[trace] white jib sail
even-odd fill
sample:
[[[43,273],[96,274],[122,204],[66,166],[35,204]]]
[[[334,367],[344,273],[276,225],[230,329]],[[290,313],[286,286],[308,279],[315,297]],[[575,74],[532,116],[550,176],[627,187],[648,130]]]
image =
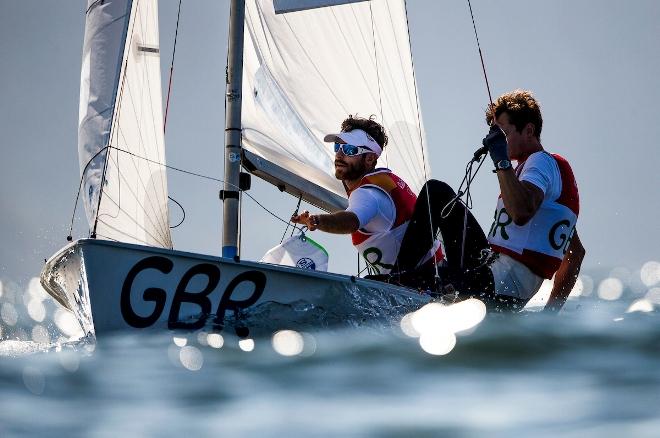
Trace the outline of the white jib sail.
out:
[[[166,172],[164,166],[155,163],[165,164],[157,0],[88,0],[81,80],[78,147],[83,184],[83,198],[90,229],[95,230],[98,238],[163,247],[172,247],[169,224]]]
[[[391,168],[418,193],[430,172],[423,125],[418,102],[411,53],[404,0],[374,0],[276,15],[272,0],[247,0],[246,5],[242,119],[243,131],[243,147],[337,194],[345,196],[342,184],[334,178],[332,145],[323,142],[324,134],[338,132],[341,123],[349,114],[367,117],[373,115],[384,125],[389,136],[389,143],[379,161],[378,166]]]

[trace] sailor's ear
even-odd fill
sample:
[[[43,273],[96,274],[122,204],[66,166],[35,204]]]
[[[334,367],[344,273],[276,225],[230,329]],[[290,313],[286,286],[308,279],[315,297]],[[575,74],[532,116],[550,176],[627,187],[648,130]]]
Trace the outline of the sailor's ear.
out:
[[[365,154],[365,161],[368,166],[373,167],[375,168],[378,158],[378,156],[374,153],[367,153],[369,154]]]
[[[527,123],[523,129],[523,133],[527,136],[533,137],[534,135],[535,137],[535,127],[533,123],[529,122],[530,123]]]

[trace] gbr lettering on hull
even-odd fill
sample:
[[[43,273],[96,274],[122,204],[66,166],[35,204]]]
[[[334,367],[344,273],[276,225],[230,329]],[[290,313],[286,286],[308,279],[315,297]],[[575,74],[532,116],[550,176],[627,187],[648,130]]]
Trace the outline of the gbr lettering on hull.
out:
[[[170,307],[167,320],[169,329],[187,329],[194,330],[204,327],[208,318],[213,312],[210,296],[216,289],[220,281],[221,271],[217,265],[209,263],[198,263],[189,268],[178,281]],[[155,303],[152,313],[146,316],[138,315],[133,307],[131,297],[138,295],[133,293],[133,285],[138,275],[147,270],[156,270],[166,276],[173,270],[174,264],[170,259],[162,256],[153,256],[142,259],[130,269],[123,282],[120,299],[120,306],[122,317],[127,324],[136,328],[148,328],[158,321],[165,310],[168,294],[166,290],[156,287],[148,287],[142,291],[142,300]],[[235,311],[247,308],[256,303],[263,294],[267,281],[264,273],[256,270],[249,270],[240,273],[231,279],[222,294],[212,323],[222,328],[225,315],[228,310]],[[193,321],[181,321],[179,314],[183,303],[193,304],[199,307],[201,317]],[[250,283],[255,287],[250,296],[244,299],[233,299],[232,295],[242,283]],[[207,279],[206,286],[201,290],[188,290],[192,278],[202,276]]]

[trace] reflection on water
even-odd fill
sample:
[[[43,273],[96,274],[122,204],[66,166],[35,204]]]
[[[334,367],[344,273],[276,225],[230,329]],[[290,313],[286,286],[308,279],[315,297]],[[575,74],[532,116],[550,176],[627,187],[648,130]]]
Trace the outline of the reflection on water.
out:
[[[640,271],[640,276],[643,283],[648,287],[650,287],[660,282],[660,262],[656,261],[649,261],[643,265]]]
[[[238,341],[238,345],[240,349],[246,352],[250,352],[254,350],[255,346],[255,343],[253,339],[241,339]]]
[[[221,334],[215,333],[211,333],[206,336],[206,344],[211,347],[217,349],[221,348],[224,344],[224,339]],[[200,342],[201,346],[202,345],[204,344]]]
[[[303,352],[304,348],[304,339],[301,333],[293,330],[281,330],[274,333],[272,340],[272,346],[275,351],[283,356],[296,356]]]
[[[660,429],[660,348],[660,277],[655,275],[656,264],[649,262],[637,270],[613,270],[582,276],[563,312],[556,317],[539,312],[544,300],[519,315],[487,315],[481,302],[470,300],[449,306],[433,303],[390,323],[349,325],[338,328],[297,328],[290,320],[265,335],[240,338],[228,330],[218,333],[208,328],[195,332],[150,331],[112,334],[96,343],[88,339],[77,340],[61,310],[33,282],[22,288],[5,279],[0,285],[0,334],[0,378],[3,402],[0,411],[0,436],[210,436],[477,436],[616,436],[655,437]],[[273,316],[275,309],[261,309],[259,315]]]

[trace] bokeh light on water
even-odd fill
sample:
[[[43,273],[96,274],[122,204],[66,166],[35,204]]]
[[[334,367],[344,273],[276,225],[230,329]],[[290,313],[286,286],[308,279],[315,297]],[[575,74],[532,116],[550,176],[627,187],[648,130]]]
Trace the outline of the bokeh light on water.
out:
[[[589,275],[579,275],[568,297],[569,300],[573,300],[583,296],[589,296],[592,294],[594,285],[593,280]],[[528,308],[544,307],[547,303],[552,291],[554,283],[554,278],[549,280],[545,279],[536,294],[528,302],[525,307]]]
[[[180,358],[180,348],[175,345],[174,343],[168,345],[167,350],[167,355],[169,360],[171,364],[177,367],[181,367],[182,366]]]
[[[456,333],[467,331],[475,327],[486,317],[486,305],[478,299],[471,298],[454,304],[448,305],[437,303],[428,303],[420,309],[404,316],[401,321],[400,325],[403,332],[410,337],[419,337],[419,344],[424,351],[433,355],[445,355],[452,351],[456,343]]]
[[[183,347],[187,345],[187,337],[175,336],[172,338],[174,344],[179,347]]]
[[[439,332],[422,334],[419,339],[420,347],[427,353],[433,355],[445,355],[452,351],[456,344],[456,338],[455,334],[449,331],[437,331]]]
[[[79,369],[80,363],[80,359],[78,353],[74,351],[63,351],[58,354],[58,359],[63,369],[71,373],[75,372]]]
[[[55,323],[59,329],[62,333],[70,338],[77,337],[81,337],[83,334],[82,330],[78,322],[73,314],[69,311],[62,308],[58,308],[55,312],[54,319]]]
[[[660,306],[660,287],[655,287],[650,289],[649,289],[644,298],[656,306]]]
[[[183,367],[191,371],[197,371],[201,369],[204,362],[204,358],[202,352],[197,347],[191,346],[184,346],[179,352],[179,358]]]
[[[632,273],[627,267],[619,266],[621,267],[616,267],[612,269],[609,273],[608,278],[616,278],[620,280],[624,287],[630,284],[632,277]]]
[[[209,346],[216,349],[221,349],[224,344],[224,339],[222,335],[218,333],[209,333],[206,338],[206,341]]]
[[[295,356],[301,354],[304,349],[304,340],[302,335],[296,331],[292,330],[279,330],[272,337],[272,345],[274,350],[279,354],[283,356]]]
[[[45,344],[50,344],[50,335],[46,329],[46,328],[41,325],[37,324],[37,325],[33,326],[31,333],[31,337],[34,342]]]
[[[207,332],[203,331],[199,331],[197,334],[197,342],[202,346],[208,346],[207,338],[208,334]]]
[[[23,295],[23,301],[27,309],[28,314],[32,320],[38,323],[43,322],[47,315],[46,308],[43,302],[50,297],[42,287],[38,278],[32,278],[29,283],[26,291]]]
[[[42,301],[50,297],[42,286],[39,278],[33,277],[29,282],[27,290],[27,295],[32,299],[36,299]]]
[[[8,303],[3,303],[0,309],[0,316],[3,322],[9,326],[15,326],[18,320],[18,314],[13,303]]]
[[[38,299],[33,298],[28,301],[27,307],[27,311],[29,315],[34,321],[39,323],[44,321],[46,314],[46,309],[42,301]]]
[[[526,305],[527,308],[540,307],[545,306],[551,293],[553,284],[552,280],[548,280],[544,280],[536,294],[530,299]]]
[[[408,313],[401,319],[400,326],[403,333],[408,336],[416,338],[420,336],[420,333],[416,331],[412,323],[412,320],[414,313]]]
[[[32,393],[36,395],[40,395],[43,394],[45,387],[45,377],[41,371],[37,368],[32,366],[26,366],[23,371],[23,382],[26,388]]]
[[[240,349],[246,352],[250,352],[254,350],[255,346],[255,343],[253,339],[241,339],[238,344]]]
[[[656,261],[647,261],[642,267],[640,271],[640,276],[643,283],[648,287],[653,286],[660,282],[660,262]]]
[[[614,301],[620,299],[623,293],[624,286],[621,280],[617,278],[613,277],[609,277],[600,282],[598,288],[598,294],[599,298],[609,301]]]
[[[574,297],[580,296],[587,297],[592,295],[594,287],[594,283],[593,279],[589,275],[581,274],[579,276],[575,286],[569,297],[576,296]]]

